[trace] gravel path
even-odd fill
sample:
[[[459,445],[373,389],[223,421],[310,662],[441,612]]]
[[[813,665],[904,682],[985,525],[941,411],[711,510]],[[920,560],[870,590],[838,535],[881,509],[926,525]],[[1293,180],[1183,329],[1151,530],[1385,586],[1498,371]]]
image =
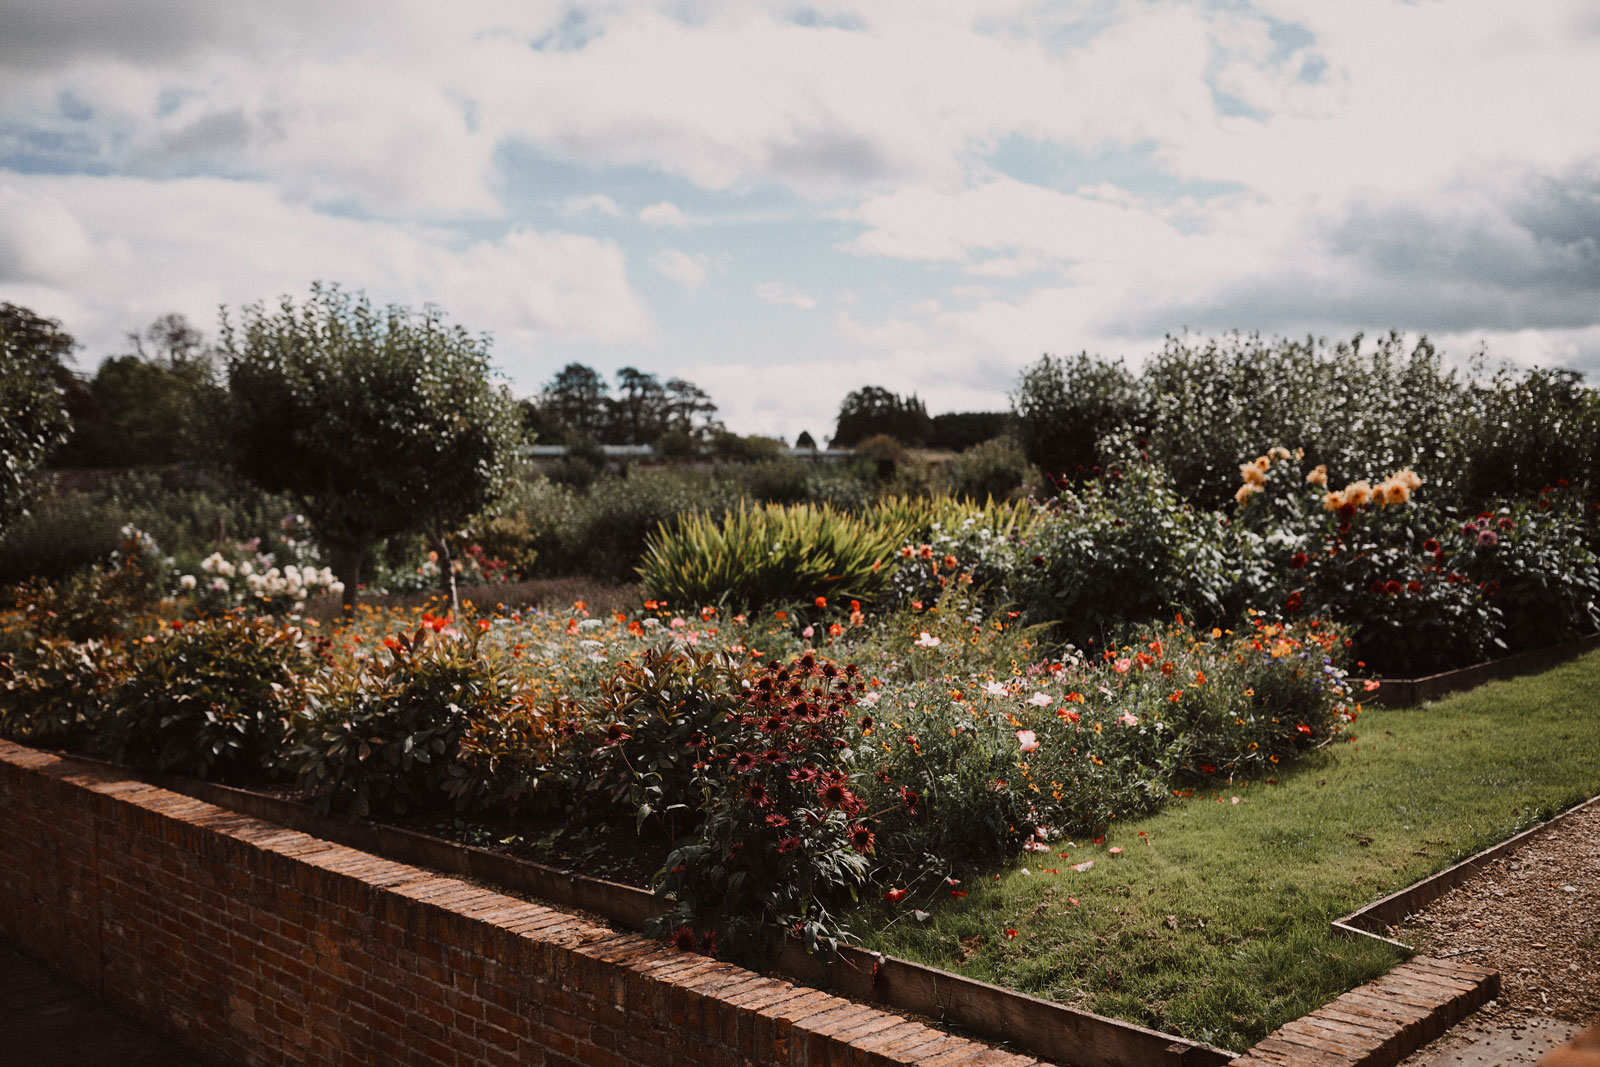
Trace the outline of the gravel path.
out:
[[[1600,1020],[1600,804],[1567,817],[1510,853],[1488,862],[1480,872],[1401,924],[1397,938],[1437,958],[1461,958],[1498,969],[1502,976],[1502,996],[1435,1043],[1404,1061],[1403,1067],[1489,1063],[1532,1063],[1555,1041],[1564,1040],[1577,1028]]]

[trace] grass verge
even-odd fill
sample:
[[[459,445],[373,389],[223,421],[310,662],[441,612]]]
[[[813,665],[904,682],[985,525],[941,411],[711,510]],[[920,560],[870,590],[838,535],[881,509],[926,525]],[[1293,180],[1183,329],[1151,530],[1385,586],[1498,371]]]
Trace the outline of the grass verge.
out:
[[[1050,852],[1029,854],[991,878],[958,887],[918,885],[898,907],[875,912],[867,946],[1046,998],[1240,1051],[1278,1027],[1399,963],[1400,952],[1375,941],[1332,937],[1330,920],[1443,868],[1600,791],[1600,651],[1539,675],[1499,682],[1415,710],[1371,709],[1356,724],[1357,739],[1307,759],[1274,781],[1237,782],[1201,791],[1150,818],[1118,824],[1102,844],[1057,842]]]

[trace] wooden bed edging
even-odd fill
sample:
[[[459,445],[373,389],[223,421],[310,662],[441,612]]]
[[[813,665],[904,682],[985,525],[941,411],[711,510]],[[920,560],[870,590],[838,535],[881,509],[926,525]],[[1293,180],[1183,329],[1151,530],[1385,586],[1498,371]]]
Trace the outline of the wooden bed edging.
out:
[[[1556,666],[1600,646],[1600,631],[1565,643],[1515,654],[1454,670],[1418,678],[1379,679],[1379,688],[1365,698],[1366,703],[1387,707],[1414,707],[1449,694],[1472,688],[1490,681],[1499,680]]]
[[[934,968],[844,945],[835,964],[824,964],[794,941],[780,954],[774,969],[786,977],[884,1007],[946,1021],[987,1040],[1002,1041],[1048,1060],[1068,1055],[1080,1067],[1126,1067],[1146,1064],[1167,1067],[1214,1067],[1232,1061],[1233,1052],[1052,1002]],[[302,802],[192,779],[161,775],[151,780],[176,792],[390,859],[489,881],[597,915],[626,928],[639,930],[663,909],[651,892],[403,829],[316,813]]]
[[[1548,819],[1437,873],[1369,904],[1332,922],[1331,929],[1336,935],[1374,938],[1402,948],[1408,953],[1416,951],[1413,947],[1378,933],[1371,927],[1389,927],[1442,896],[1446,892],[1470,878],[1487,862],[1515,849],[1532,838],[1545,832],[1575,813],[1600,805],[1600,795],[1572,806]]]

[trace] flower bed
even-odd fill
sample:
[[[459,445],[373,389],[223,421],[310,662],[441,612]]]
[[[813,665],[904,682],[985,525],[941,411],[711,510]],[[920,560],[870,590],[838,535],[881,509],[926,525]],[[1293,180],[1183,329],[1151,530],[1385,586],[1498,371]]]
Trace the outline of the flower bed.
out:
[[[581,602],[565,613],[364,614],[342,628],[241,614],[121,621],[92,641],[74,642],[50,632],[56,617],[36,606],[16,620],[3,715],[5,733],[33,744],[62,744],[150,768],[235,780],[291,782],[322,806],[362,813],[457,812],[464,818],[506,821],[523,813],[581,808],[597,821],[627,821],[675,846],[654,885],[672,910],[660,933],[741,958],[759,958],[788,930],[829,949],[848,933],[843,913],[861,895],[893,895],[1071,835],[1092,837],[1203,779],[1261,773],[1338,737],[1359,712],[1342,670],[1343,638],[1332,628],[1255,618],[1244,633],[1171,624],[1095,657],[1047,656],[1029,631],[981,613],[967,583],[955,581],[936,602],[869,620],[859,604],[831,605],[821,596],[805,612],[726,617],[713,606],[680,615],[652,600],[641,613],[592,618]]]

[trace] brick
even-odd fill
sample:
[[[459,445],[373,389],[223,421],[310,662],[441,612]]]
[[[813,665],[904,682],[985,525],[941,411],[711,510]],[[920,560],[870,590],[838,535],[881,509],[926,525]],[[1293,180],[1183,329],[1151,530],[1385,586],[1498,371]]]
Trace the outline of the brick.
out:
[[[1355,1061],[1350,1057],[1337,1053],[1291,1042],[1278,1037],[1270,1035],[1253,1047],[1252,1052],[1274,1052],[1284,1057],[1289,1062],[1306,1067],[1349,1067]]]

